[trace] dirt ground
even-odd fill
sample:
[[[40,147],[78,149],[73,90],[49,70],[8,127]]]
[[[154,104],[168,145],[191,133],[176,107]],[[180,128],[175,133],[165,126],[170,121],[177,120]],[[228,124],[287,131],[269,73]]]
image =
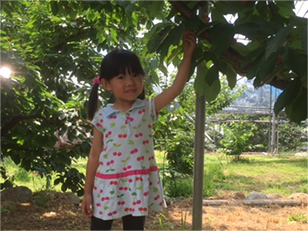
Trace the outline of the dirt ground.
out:
[[[213,207],[214,206],[203,206],[203,230],[293,230],[308,230],[307,215],[307,203],[302,203],[301,206],[290,207],[272,206],[260,207],[226,205]],[[49,201],[44,201],[40,206],[30,203],[3,202],[1,205],[1,230],[89,230],[90,225],[90,221],[81,215],[80,204],[69,204],[64,201],[49,198]],[[147,217],[145,228],[147,230],[192,230],[192,199],[186,199],[168,206],[168,208],[160,213],[152,213]],[[121,220],[116,220],[113,225],[113,230],[122,230]],[[306,216],[305,221],[297,219],[301,216]]]

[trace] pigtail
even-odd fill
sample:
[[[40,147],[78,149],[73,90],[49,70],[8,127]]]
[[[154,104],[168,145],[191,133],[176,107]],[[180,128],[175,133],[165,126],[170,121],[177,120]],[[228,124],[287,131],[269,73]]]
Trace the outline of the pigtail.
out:
[[[90,93],[88,104],[88,118],[91,120],[93,120],[95,114],[98,108],[98,90],[99,84],[94,84]]]

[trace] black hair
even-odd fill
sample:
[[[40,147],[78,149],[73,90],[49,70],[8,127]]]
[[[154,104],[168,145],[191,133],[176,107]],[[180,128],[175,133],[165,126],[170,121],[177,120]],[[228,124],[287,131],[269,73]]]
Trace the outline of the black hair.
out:
[[[117,76],[121,74],[126,74],[128,71],[130,74],[145,75],[144,71],[142,67],[139,59],[137,55],[131,51],[127,50],[115,49],[106,55],[103,59],[101,64],[100,71],[99,80],[104,79],[108,81]],[[88,104],[88,116],[90,120],[92,120],[98,108],[98,90],[99,84],[94,84],[90,93]],[[137,98],[144,99],[145,97],[144,88],[142,92]]]

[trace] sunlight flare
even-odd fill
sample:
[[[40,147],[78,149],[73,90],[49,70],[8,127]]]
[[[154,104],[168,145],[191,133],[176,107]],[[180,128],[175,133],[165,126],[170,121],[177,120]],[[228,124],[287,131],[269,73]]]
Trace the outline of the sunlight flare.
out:
[[[0,76],[2,76],[2,77],[7,79],[8,78],[10,77],[12,73],[11,69],[5,66],[4,66],[0,68]]]

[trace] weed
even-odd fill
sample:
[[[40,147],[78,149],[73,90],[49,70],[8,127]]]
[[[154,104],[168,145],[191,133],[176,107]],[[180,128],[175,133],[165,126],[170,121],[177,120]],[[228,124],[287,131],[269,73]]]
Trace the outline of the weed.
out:
[[[186,210],[183,218],[183,212],[181,212],[181,230],[186,230],[187,228],[186,229],[187,219],[187,212]]]
[[[74,229],[73,224],[67,224],[65,225],[66,229],[67,230],[73,230]]]
[[[0,212],[0,214],[6,214],[10,212],[15,210],[16,208],[16,206],[15,205],[10,203],[11,204],[2,205],[4,204],[2,204]]]
[[[24,169],[20,168],[18,168],[16,175],[16,179],[20,181],[26,182],[30,182],[31,181],[31,177],[29,173],[29,172]]]
[[[292,214],[292,215],[288,217],[288,221],[291,222],[297,222],[308,223],[308,219],[306,214]]]
[[[170,196],[171,197],[177,197],[181,196],[188,197],[192,195],[193,185],[193,183],[190,176],[186,174],[176,172],[176,171],[168,169],[163,172],[164,173],[163,182],[165,190],[166,195]]]
[[[160,216],[159,218],[158,216],[158,219],[161,230],[171,230],[173,229],[173,225],[172,224],[169,220],[167,216],[165,214],[161,213]]]
[[[45,208],[50,206],[51,200],[51,193],[46,191],[42,191],[38,193],[37,193],[34,198],[34,204],[40,207],[44,207]]]

